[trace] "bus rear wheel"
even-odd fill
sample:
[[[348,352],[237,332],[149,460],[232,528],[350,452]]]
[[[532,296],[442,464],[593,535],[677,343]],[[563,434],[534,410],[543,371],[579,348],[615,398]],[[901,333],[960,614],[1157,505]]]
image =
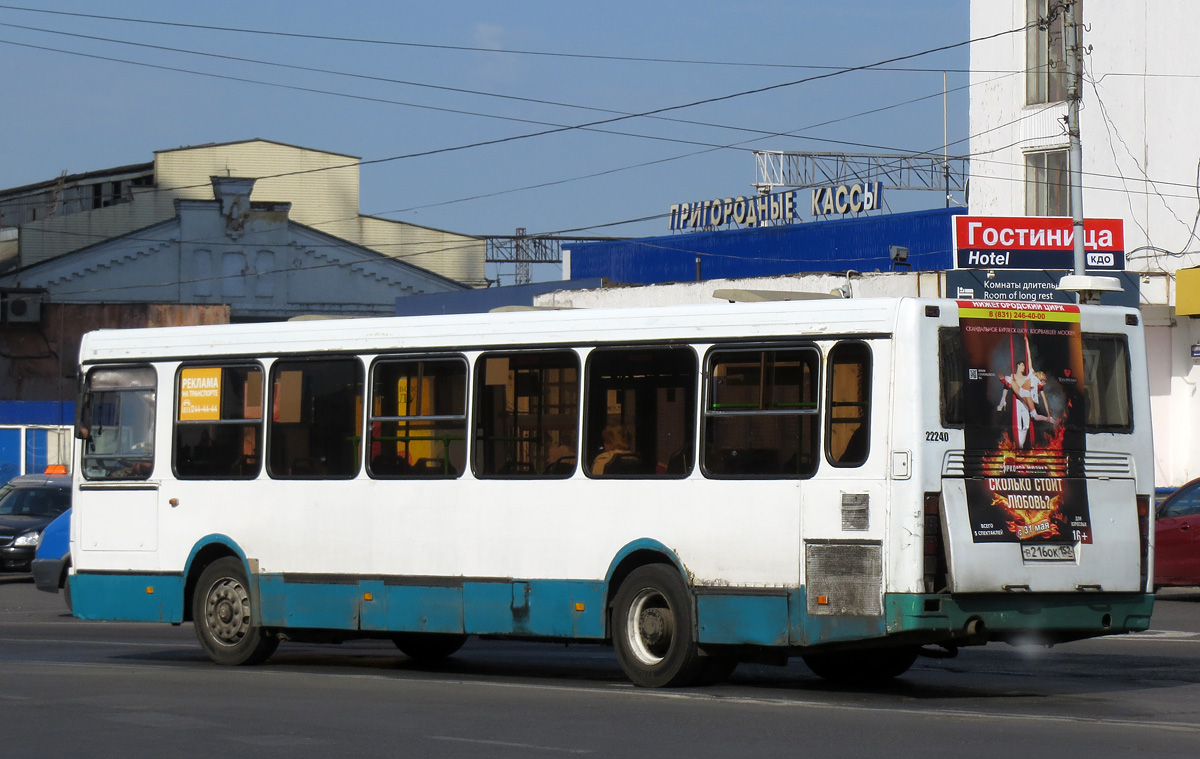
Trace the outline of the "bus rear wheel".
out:
[[[859,650],[831,653],[802,655],[804,662],[814,673],[823,679],[844,684],[881,682],[898,677],[908,671],[919,655],[919,648],[908,646],[873,650]]]
[[[704,672],[704,661],[697,649],[694,608],[688,591],[679,573],[668,565],[654,564],[635,569],[620,586],[614,602],[613,640],[618,660],[624,672],[634,684],[643,687],[662,687],[685,686],[695,682]]]
[[[411,659],[422,662],[430,662],[440,660],[452,655],[462,648],[468,639],[468,635],[416,632],[395,634],[393,641],[399,650]]]
[[[213,562],[201,574],[193,596],[193,618],[197,636],[202,646],[213,661],[225,665],[250,665],[260,663],[268,659],[278,646],[278,640],[253,623],[249,585],[241,560],[233,557],[224,557]]]

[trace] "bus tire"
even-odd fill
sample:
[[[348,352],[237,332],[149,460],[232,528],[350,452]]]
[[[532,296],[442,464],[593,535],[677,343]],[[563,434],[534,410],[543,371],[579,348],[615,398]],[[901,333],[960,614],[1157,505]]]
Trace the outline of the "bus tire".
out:
[[[715,685],[723,682],[730,677],[739,664],[739,660],[733,657],[722,655],[704,657],[702,661],[702,667],[696,681],[700,685]]]
[[[279,641],[253,622],[249,584],[241,561],[233,557],[224,557],[207,566],[198,580],[192,601],[193,619],[197,636],[203,648],[214,662],[225,665],[251,665],[260,663],[268,659],[278,646]]]
[[[618,660],[624,672],[635,685],[643,687],[676,687],[693,684],[703,672],[704,662],[697,649],[694,603],[680,575],[673,567],[661,564],[651,564],[633,570],[619,588],[614,604],[613,640]]]
[[[919,655],[919,648],[914,646],[871,650],[856,650],[830,653],[802,655],[803,660],[813,673],[828,681],[845,684],[881,682],[898,677],[908,671]]]
[[[61,580],[61,586],[65,603],[69,613],[73,613],[73,607],[70,583],[70,576],[69,571],[70,563],[68,559],[64,564],[63,574]]]
[[[441,660],[454,654],[466,643],[468,636],[460,634],[452,634],[417,632],[408,632],[394,635],[393,642],[400,651],[408,657],[419,662],[429,662]]]

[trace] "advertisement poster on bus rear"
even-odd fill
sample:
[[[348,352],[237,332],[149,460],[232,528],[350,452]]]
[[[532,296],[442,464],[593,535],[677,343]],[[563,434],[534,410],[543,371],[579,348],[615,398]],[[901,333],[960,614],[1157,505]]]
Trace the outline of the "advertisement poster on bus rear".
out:
[[[1023,544],[1090,543],[1092,534],[1085,479],[1077,471],[1085,443],[1083,352],[1079,307],[1067,304],[990,301],[959,301],[959,320],[967,375],[963,384],[967,462],[967,500],[974,542],[1019,542]]]

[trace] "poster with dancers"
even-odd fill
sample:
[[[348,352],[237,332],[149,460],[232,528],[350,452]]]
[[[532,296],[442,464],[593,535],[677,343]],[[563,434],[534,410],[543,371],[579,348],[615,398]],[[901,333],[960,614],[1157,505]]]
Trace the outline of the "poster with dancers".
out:
[[[1091,530],[1086,483],[1080,470],[1086,437],[1083,395],[1083,354],[1079,307],[1070,304],[980,301],[959,301],[959,319],[967,373],[964,384],[965,432],[968,466],[966,488],[974,542],[1091,543]]]

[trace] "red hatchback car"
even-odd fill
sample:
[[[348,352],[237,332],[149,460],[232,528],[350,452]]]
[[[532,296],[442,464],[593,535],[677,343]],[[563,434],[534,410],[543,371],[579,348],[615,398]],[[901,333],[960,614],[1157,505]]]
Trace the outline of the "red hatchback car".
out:
[[[1156,513],[1155,573],[1154,582],[1156,586],[1200,586],[1200,479],[1195,479],[1182,486],[1159,506]]]

